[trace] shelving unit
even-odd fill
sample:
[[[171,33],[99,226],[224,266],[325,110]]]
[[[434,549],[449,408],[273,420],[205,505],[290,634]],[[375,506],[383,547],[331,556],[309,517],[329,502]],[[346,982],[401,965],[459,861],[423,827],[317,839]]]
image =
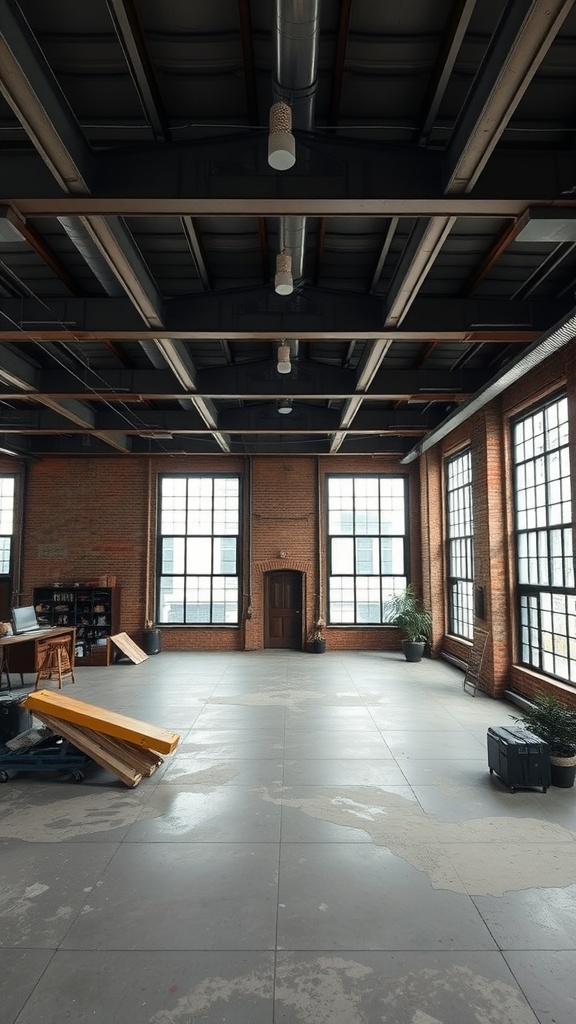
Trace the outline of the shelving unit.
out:
[[[115,587],[68,586],[35,588],[33,600],[39,624],[47,626],[76,626],[75,661],[77,665],[108,665],[110,657],[110,645],[107,638],[119,632],[120,628],[120,588]]]

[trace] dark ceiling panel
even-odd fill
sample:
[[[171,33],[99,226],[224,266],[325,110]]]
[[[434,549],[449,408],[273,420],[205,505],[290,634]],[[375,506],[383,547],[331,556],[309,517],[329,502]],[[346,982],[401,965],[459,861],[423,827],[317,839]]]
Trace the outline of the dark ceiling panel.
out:
[[[92,5],[72,0],[23,0],[0,11],[0,192],[0,428],[19,451],[87,454],[126,452],[394,452],[400,457],[510,359],[567,314],[576,277],[576,250],[569,244],[516,242],[516,218],[539,204],[574,202],[576,5],[554,0],[545,8],[559,21],[549,40],[537,4],[502,5],[501,0],[420,0],[406,5],[322,0],[312,132],[296,134],[296,165],[286,172],[273,172],[267,164],[268,120],[276,53],[274,4],[265,0],[214,0],[209,4],[154,0],[114,0]],[[537,25],[530,82],[517,107],[508,98],[491,140],[495,148],[473,192],[445,201],[451,165],[482,144],[477,112],[487,114],[492,80],[502,71],[502,97],[513,81],[509,61],[524,15]],[[285,299],[274,294],[273,279],[283,217],[306,216],[302,279]],[[291,347],[289,375],[277,372],[277,347],[287,337]],[[292,413],[278,415],[277,398],[293,398]],[[471,183],[482,165],[480,156],[468,171]],[[295,25],[307,5],[293,3]],[[21,215],[22,238],[9,234]]]

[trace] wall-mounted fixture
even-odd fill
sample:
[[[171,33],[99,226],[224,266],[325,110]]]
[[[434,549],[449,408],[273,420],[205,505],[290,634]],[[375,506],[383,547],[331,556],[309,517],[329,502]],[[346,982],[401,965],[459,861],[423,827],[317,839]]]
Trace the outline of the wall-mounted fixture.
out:
[[[286,415],[290,414],[292,411],[292,399],[282,399],[278,401],[277,407],[277,411],[279,414]]]
[[[282,343],[278,346],[277,355],[277,371],[281,374],[289,374],[292,368],[291,363],[291,351],[289,345]]]
[[[295,141],[292,131],[292,113],[290,107],[284,101],[278,101],[272,105],[270,110],[269,127],[268,160],[269,165],[275,170],[282,171],[289,169],[295,164]]]
[[[294,287],[292,273],[292,258],[289,252],[284,250],[276,256],[276,271],[274,281],[274,289],[277,294],[282,295],[288,295],[292,293]]]

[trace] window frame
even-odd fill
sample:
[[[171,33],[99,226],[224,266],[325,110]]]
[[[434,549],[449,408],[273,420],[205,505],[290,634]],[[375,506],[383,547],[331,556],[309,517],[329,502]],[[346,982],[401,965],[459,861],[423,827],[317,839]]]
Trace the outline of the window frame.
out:
[[[327,473],[325,479],[325,511],[324,520],[326,544],[326,612],[328,626],[339,628],[378,628],[392,624],[385,616],[385,598],[383,598],[383,580],[402,580],[401,587],[389,589],[390,595],[398,589],[403,589],[410,580],[410,480],[408,474],[398,473],[382,473],[378,474],[362,473]],[[404,517],[404,534],[363,533],[334,534],[330,532],[330,481],[335,480],[378,480],[379,502],[378,514],[380,518],[380,480],[400,480],[403,485]],[[332,571],[332,540],[339,537],[344,537],[352,540],[354,569],[357,569],[356,539],[363,538],[377,540],[381,557],[383,538],[402,539],[404,574],[383,573],[371,574],[354,572],[350,573]],[[353,590],[354,620],[334,619],[332,614],[331,583],[333,579],[347,578],[354,580]],[[358,615],[359,600],[357,584],[358,579],[363,580],[371,579],[379,581],[380,620],[376,621],[359,620]],[[351,511],[356,515],[356,508]]]
[[[242,507],[243,501],[242,478],[240,473],[192,472],[158,473],[157,484],[156,560],[156,621],[159,626],[174,628],[228,628],[239,629],[241,622],[242,582]],[[168,479],[178,479],[186,481],[193,479],[226,480],[238,481],[238,524],[236,533],[218,533],[214,531],[214,490],[212,486],[212,531],[208,533],[189,534],[185,532],[179,533],[162,533],[163,498],[162,489],[163,482]],[[213,541],[218,538],[235,538],[235,573],[221,572],[215,573],[213,569],[214,547],[211,552],[212,562],[212,571],[208,573],[191,573],[187,571],[188,541],[193,538]],[[190,603],[187,599],[187,590],[186,581],[193,578],[210,580],[209,620],[205,621],[189,620],[187,616]],[[216,579],[232,579],[236,581],[237,589],[236,611],[234,621],[214,619],[214,607],[217,602],[214,596],[214,583]],[[162,581],[166,578],[180,578],[183,582],[182,618],[172,622],[159,617],[162,606]],[[184,566],[181,572],[163,571],[163,541],[170,537],[184,541]],[[187,485],[185,515],[188,511],[188,487]]]
[[[14,544],[16,532],[16,511],[18,499],[18,481],[17,474],[12,473],[0,472],[0,480],[11,480],[13,485],[12,494],[12,524],[10,533],[0,532],[0,541],[7,540],[9,549],[6,572],[0,569],[0,576],[3,578],[12,578],[14,571],[14,563],[15,555]],[[0,505],[1,503],[1,494],[0,496]]]
[[[519,665],[576,688],[576,581],[574,577],[573,537],[574,533],[574,507],[572,491],[572,467],[570,457],[570,426],[567,390],[563,389],[524,410],[510,419],[514,555],[516,592],[515,599],[517,619],[517,652]],[[550,521],[549,483],[556,478],[549,476],[550,456],[557,452],[561,467],[563,449],[567,454],[567,473],[558,476],[561,492],[563,479],[569,483],[570,520]],[[536,418],[540,413],[544,418],[544,444],[541,452],[528,459],[517,460],[516,430],[520,425]],[[549,447],[546,438],[555,428],[546,426],[546,411],[562,401],[566,402],[566,440],[561,444]],[[528,490],[526,469],[530,463],[534,470],[534,493],[543,486],[546,497],[544,503],[521,507],[520,495]],[[553,532],[561,533],[562,586],[551,582],[555,574]],[[520,513],[532,513],[537,520],[539,510],[544,510],[546,523],[519,527]],[[547,569],[547,582],[532,582],[524,580],[525,570],[529,573],[535,559],[538,576],[544,564]],[[537,459],[542,459],[543,482],[536,483]],[[563,640],[568,654],[563,658],[557,651]],[[565,626],[564,632],[554,631],[563,615]],[[560,661],[567,661],[567,673],[557,671]],[[530,554],[530,534],[536,543],[535,556]],[[545,649],[543,635],[550,638],[553,650]],[[526,537],[526,544],[521,544],[521,537]],[[572,586],[565,583],[572,576]],[[549,622],[551,629],[543,629]],[[574,665],[570,674],[570,662]],[[525,568],[520,564],[525,559]]]
[[[471,447],[467,446],[446,459],[444,467],[445,484],[444,493],[446,524],[446,583],[448,622],[449,635],[472,642],[474,633],[474,536],[472,453]],[[459,493],[465,495],[466,491],[469,497],[468,506],[465,499],[455,510],[465,511],[469,508],[469,516],[464,520],[465,529],[460,533],[451,534],[451,496]],[[468,481],[455,487],[450,488],[450,468],[464,458],[468,460]],[[464,563],[469,575],[461,575],[453,571],[455,564],[458,560]],[[458,555],[453,551],[459,542],[461,549]],[[458,602],[458,596],[467,599],[465,604],[462,600]],[[464,628],[467,624],[468,633]]]

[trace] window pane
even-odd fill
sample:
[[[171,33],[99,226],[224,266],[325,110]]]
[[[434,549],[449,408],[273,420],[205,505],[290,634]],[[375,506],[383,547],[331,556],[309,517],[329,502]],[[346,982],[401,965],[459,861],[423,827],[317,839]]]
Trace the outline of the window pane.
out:
[[[474,575],[473,544],[472,474],[471,451],[467,450],[448,460],[446,467],[447,550],[448,558],[448,577],[447,586],[449,598],[449,627],[452,634],[469,639],[473,638],[473,579]],[[525,545],[522,558],[522,571],[526,576],[531,569]],[[522,481],[526,480],[523,474]]]
[[[382,624],[384,613],[384,596],[405,586],[406,530],[406,481],[404,477],[366,475],[362,476],[329,476],[327,483],[327,519],[329,554],[328,607],[329,621],[334,624]]]
[[[161,542],[158,588],[159,622],[187,624],[237,624],[239,611],[238,547],[240,521],[240,482],[238,477],[188,475],[161,476],[159,488],[159,533]]]
[[[159,617],[159,621],[165,623],[177,623],[183,621],[184,611],[184,578],[172,578],[168,576],[163,576],[160,582]]]
[[[572,631],[576,626],[571,609],[575,601],[572,538],[569,443],[566,398],[562,397],[523,417],[512,429],[515,470],[515,514],[518,596],[520,616],[520,650],[522,662],[540,671],[575,684],[574,670],[576,650],[572,651]]]
[[[8,574],[10,570],[11,544],[11,537],[0,537],[0,574]]]
[[[211,575],[212,570],[212,546],[211,541],[204,537],[189,537],[186,544],[187,552],[187,570],[194,573]]]
[[[354,574],[354,543],[352,539],[333,538],[331,542],[331,569],[334,574]]]

